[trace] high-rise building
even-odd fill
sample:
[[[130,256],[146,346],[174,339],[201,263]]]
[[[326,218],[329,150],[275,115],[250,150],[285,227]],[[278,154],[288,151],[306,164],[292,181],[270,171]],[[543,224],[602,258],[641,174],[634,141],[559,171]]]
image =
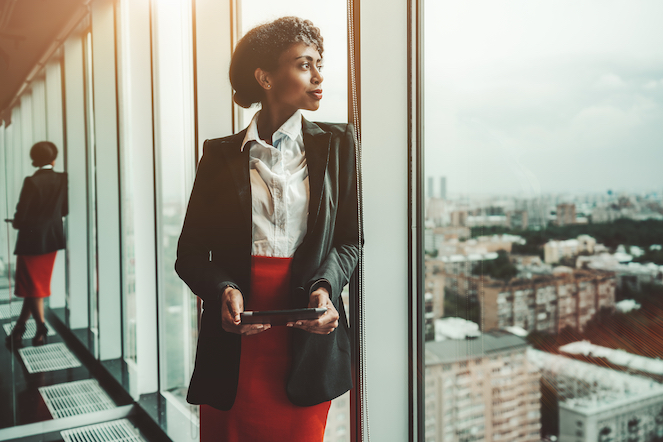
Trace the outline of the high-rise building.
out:
[[[556,214],[557,218],[556,223],[559,226],[567,225],[576,223],[576,208],[575,204],[565,203],[557,205],[557,210]]]
[[[529,363],[526,354],[528,345],[524,339],[504,331],[495,331],[471,340],[450,340],[426,342],[425,410],[425,442],[432,442],[540,442],[540,376],[538,368]]]
[[[440,198],[443,199],[447,199],[447,193],[446,178],[447,177],[444,176],[440,177]]]
[[[524,210],[516,210],[514,211],[509,211],[506,213],[507,219],[507,226],[512,229],[526,230],[529,226],[528,219],[528,212]]]

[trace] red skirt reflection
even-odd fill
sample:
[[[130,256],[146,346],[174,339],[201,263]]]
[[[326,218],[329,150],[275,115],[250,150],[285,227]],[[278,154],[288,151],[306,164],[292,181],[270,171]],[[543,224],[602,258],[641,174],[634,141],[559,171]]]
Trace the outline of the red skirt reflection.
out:
[[[292,404],[287,397],[285,389],[291,361],[289,328],[280,326],[252,336],[243,336],[237,397],[231,411],[221,411],[205,405],[200,407],[200,420],[201,442],[247,442],[258,441],[281,442],[322,442],[328,413],[331,401],[309,407],[300,407]],[[252,261],[251,295],[244,310],[279,310],[288,308],[291,258],[254,257]]]

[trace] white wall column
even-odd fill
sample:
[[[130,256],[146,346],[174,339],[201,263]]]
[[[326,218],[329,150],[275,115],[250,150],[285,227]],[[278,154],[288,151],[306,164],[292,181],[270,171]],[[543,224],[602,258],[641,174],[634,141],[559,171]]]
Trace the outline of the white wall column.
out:
[[[32,144],[46,139],[47,132],[46,123],[46,94],[44,76],[36,80],[32,84],[32,101],[33,105],[32,110]]]
[[[83,41],[80,34],[74,34],[67,39],[64,45],[64,70],[65,82],[67,162],[66,169],[69,174],[69,213],[66,224],[67,230],[68,286],[68,298],[66,303],[69,313],[69,326],[72,330],[88,327],[88,271],[87,222],[87,201],[85,105],[83,52]]]
[[[366,340],[364,346],[367,357],[366,373],[371,439],[377,441],[407,441],[409,425],[408,394],[408,236],[408,142],[407,2],[361,2],[361,70],[363,165],[365,252],[365,286],[366,294],[365,317]]]
[[[131,271],[135,279],[135,293],[125,293],[124,300],[125,318],[135,322],[135,342],[125,341],[125,358],[130,369],[130,392],[135,399],[141,394],[158,391],[157,296],[157,286],[154,183],[154,153],[152,101],[151,49],[150,44],[150,0],[121,0],[119,5],[120,41],[119,53],[120,131],[122,150],[122,176],[124,191],[123,200],[123,225],[126,230],[132,229],[133,233],[130,239],[126,232],[123,236],[123,241],[133,243],[133,267]],[[135,351],[135,368],[131,363]],[[125,270],[131,264],[124,262]],[[136,346],[130,350],[126,346]]]
[[[99,0],[91,2],[92,44],[96,161],[96,187],[98,275],[99,347],[101,360],[113,359],[121,357],[121,297],[120,216],[117,117],[117,101],[116,90],[114,2],[110,0]]]
[[[13,210],[9,207],[7,197],[8,188],[7,181],[8,166],[6,162],[6,145],[5,141],[6,133],[6,126],[0,120],[0,185],[3,189],[0,193],[0,214],[2,220],[13,217]],[[2,271],[6,272],[10,257],[13,264],[13,248],[10,244],[6,225],[3,220],[1,227],[0,236],[0,259],[3,265]]]
[[[10,154],[12,167],[10,177],[12,188],[9,196],[10,200],[10,207],[15,211],[23,181],[26,174],[24,171],[26,161],[23,159],[24,153],[22,143],[21,105],[19,99],[19,103],[12,109],[12,123],[11,127],[12,131],[11,138]]]
[[[54,143],[57,147],[59,152],[55,168],[56,171],[64,171],[65,165],[64,133],[63,118],[61,69],[59,60],[52,60],[46,65],[45,72],[45,119],[46,117],[45,139]],[[58,252],[55,264],[51,285],[51,289],[52,293],[49,302],[50,308],[60,308],[65,306],[66,280],[65,274],[66,250]]]
[[[20,141],[20,162],[21,166],[20,170],[23,177],[33,174],[35,170],[32,165],[32,161],[29,156],[30,148],[34,142],[33,135],[32,112],[33,112],[32,99],[32,91],[27,91],[20,97]],[[20,180],[22,184],[22,177]]]

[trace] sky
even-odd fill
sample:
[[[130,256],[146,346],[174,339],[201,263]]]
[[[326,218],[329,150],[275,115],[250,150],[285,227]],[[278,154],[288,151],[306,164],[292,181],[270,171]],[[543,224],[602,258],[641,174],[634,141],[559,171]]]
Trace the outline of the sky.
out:
[[[425,92],[425,163],[427,176],[446,176],[448,194],[497,193],[530,196],[553,192],[603,192],[609,189],[640,191],[663,188],[663,25],[663,2],[656,0],[539,0],[428,0],[425,4],[424,38]]]
[[[510,194],[534,197],[542,193],[663,190],[663,25],[663,0],[427,0],[424,5],[425,175],[447,178],[448,194]],[[289,14],[311,19],[325,37],[324,97],[320,110],[305,117],[319,121],[347,121],[346,2],[342,0],[274,2],[270,0],[242,0],[242,25],[244,32],[259,23]],[[246,126],[255,109],[244,113]]]

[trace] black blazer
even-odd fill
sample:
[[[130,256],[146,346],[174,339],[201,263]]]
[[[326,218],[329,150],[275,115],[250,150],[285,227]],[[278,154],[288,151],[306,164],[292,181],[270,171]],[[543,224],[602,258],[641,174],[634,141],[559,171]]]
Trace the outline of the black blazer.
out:
[[[31,176],[25,178],[12,224],[14,228],[19,230],[14,253],[18,255],[41,255],[65,248],[66,245],[62,218],[68,214],[68,199],[67,174],[53,171],[52,169],[39,169]]]
[[[241,346],[241,336],[223,331],[219,295],[228,282],[236,284],[246,299],[251,295],[250,281],[252,238],[251,189],[249,175],[249,148],[239,151],[247,130],[237,134],[205,142],[179,242],[175,267],[178,274],[203,301],[204,307],[198,341],[196,360],[187,398],[192,404],[208,404],[218,409],[229,410],[234,403],[237,387]],[[359,254],[359,240],[356,155],[352,125],[312,123],[303,118],[303,137],[310,182],[310,200],[306,235],[293,257],[291,280],[291,304],[294,309],[308,306],[312,284],[324,278],[331,284],[331,298],[340,316],[338,329],[328,335],[313,334],[297,329],[293,329],[293,350],[291,370],[286,388],[289,399],[296,405],[310,406],[338,397],[352,387],[350,346],[346,313],[340,296],[356,265]]]

